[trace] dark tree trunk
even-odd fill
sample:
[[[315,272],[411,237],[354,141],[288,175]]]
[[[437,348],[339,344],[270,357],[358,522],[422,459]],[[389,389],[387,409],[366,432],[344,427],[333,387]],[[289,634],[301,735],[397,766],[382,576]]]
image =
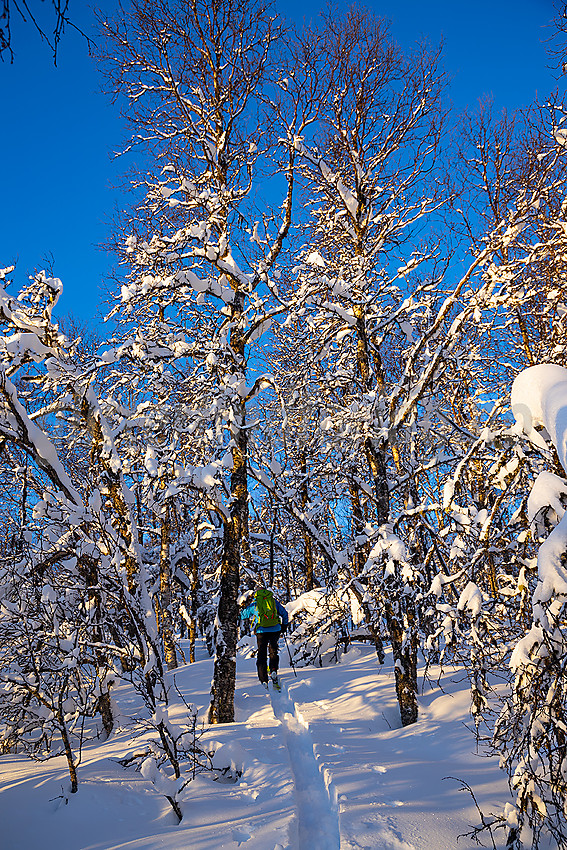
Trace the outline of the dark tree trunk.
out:
[[[403,618],[399,612],[395,613],[392,605],[388,603],[385,608],[386,619],[391,640],[395,673],[396,692],[399,706],[402,725],[407,726],[416,722],[418,718],[417,687],[417,654],[415,644],[410,635],[405,634],[402,622]]]
[[[409,725],[417,721],[418,715],[417,690],[417,647],[413,638],[407,637],[403,614],[399,607],[403,604],[410,604],[406,601],[398,600],[393,603],[385,600],[385,617],[390,636],[395,669],[396,692],[403,726]],[[371,439],[367,438],[365,446],[366,454],[373,481],[377,507],[377,518],[379,525],[387,522],[389,515],[389,493],[387,477],[386,452],[386,445],[382,444],[377,448]]]
[[[310,591],[315,587],[314,566],[313,551],[311,538],[308,532],[304,529],[303,533],[304,549],[305,575],[305,585],[306,591]],[[301,454],[300,465],[302,481],[300,492],[302,510],[305,511],[307,506],[309,497],[308,486],[307,463],[307,454],[304,450]]]
[[[210,723],[229,723],[234,721],[234,699],[236,676],[236,655],[239,611],[237,602],[239,589],[240,537],[238,525],[234,519],[225,523],[220,594],[218,613],[218,625],[216,629],[216,646],[209,718]]]
[[[111,705],[111,701],[109,689],[102,692],[98,698],[97,709],[100,714],[105,734],[108,739],[113,730],[114,726],[114,718]]]
[[[62,706],[63,699],[61,695],[58,701],[58,705],[56,711],[56,715],[61,736],[68,768],[71,784],[71,793],[76,793],[78,789],[78,780],[75,760],[71,746],[64,717],[64,712]]]
[[[159,624],[163,647],[165,665],[169,671],[177,668],[177,658],[171,610],[172,593],[171,588],[171,557],[170,548],[171,534],[169,508],[166,504],[165,512],[160,521],[160,586],[159,609]]]
[[[232,453],[233,467],[230,484],[231,498],[229,519],[224,521],[224,529],[220,591],[215,643],[216,647],[209,719],[209,723],[225,723],[234,721],[234,697],[236,678],[236,657],[239,621],[238,596],[240,580],[241,552],[248,557],[248,468],[247,457],[248,449],[245,401],[233,405],[234,421],[231,430],[233,444]],[[234,360],[234,372],[245,378],[244,340],[238,326],[242,309],[243,293],[236,293],[233,318],[236,326],[231,335],[231,344]]]
[[[188,629],[189,633],[189,645],[190,663],[195,663],[195,646],[197,626],[198,592],[200,587],[199,576],[199,563],[197,551],[193,552],[191,572],[191,602],[190,621]]]
[[[386,451],[386,447],[383,443],[377,448],[371,438],[367,437],[365,444],[365,452],[372,481],[376,502],[376,513],[378,524],[382,524],[388,521],[389,513],[389,492],[387,476]]]
[[[102,625],[101,599],[99,588],[99,573],[97,560],[82,555],[79,561],[79,570],[88,589],[88,597],[92,620],[92,640],[98,644],[104,644],[105,640]],[[108,738],[114,729],[114,719],[111,705],[110,688],[114,680],[113,673],[109,677],[110,670],[107,655],[98,648],[95,651],[97,673],[100,687],[100,694],[97,701],[96,709],[100,715],[106,737]]]

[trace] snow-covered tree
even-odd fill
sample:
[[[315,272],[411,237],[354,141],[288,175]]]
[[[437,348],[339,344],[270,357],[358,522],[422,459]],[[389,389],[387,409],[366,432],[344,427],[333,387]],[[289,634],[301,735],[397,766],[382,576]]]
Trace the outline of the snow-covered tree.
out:
[[[169,480],[163,480],[167,464],[155,465],[164,491],[199,491],[203,514],[209,513],[222,541],[218,604],[215,625],[215,665],[210,716],[213,723],[233,720],[236,642],[239,615],[237,603],[241,569],[249,569],[249,487],[254,411],[259,391],[274,386],[271,376],[258,373],[254,359],[260,338],[285,308],[278,287],[277,262],[291,225],[295,150],[292,144],[277,146],[273,137],[277,131],[288,141],[307,121],[299,101],[290,97],[273,56],[281,37],[280,26],[267,6],[231,0],[211,6],[202,2],[156,4],[136,1],[129,16],[114,24],[104,23],[110,47],[112,85],[127,101],[135,138],[156,152],[159,175],[147,177],[145,199],[124,245],[129,281],[122,289],[120,358],[152,363],[161,386],[177,382],[173,407],[163,395],[158,413],[178,422],[163,440],[158,455],[169,457]],[[278,176],[283,176],[283,206],[261,203],[257,193],[261,182],[267,181],[266,168],[278,192]],[[254,459],[262,472],[265,462]]]
[[[538,529],[535,533],[541,544],[537,556],[537,580],[532,595],[532,622],[526,633],[515,644],[510,661],[513,677],[512,690],[495,725],[494,744],[510,777],[511,787],[516,796],[515,805],[507,807],[505,815],[509,828],[508,847],[538,847],[540,833],[550,833],[561,847],[567,840],[565,816],[567,750],[565,746],[567,699],[564,686],[566,641],[565,614],[567,604],[565,510],[567,500],[565,439],[566,435],[565,404],[567,397],[567,370],[559,365],[545,364],[531,367],[519,373],[512,387],[511,400],[517,432],[549,454],[546,438],[550,440],[557,451],[563,470],[561,477],[554,472],[542,471],[535,480],[527,504],[528,516]]]
[[[562,106],[552,99],[544,108],[535,107],[527,115],[493,124],[483,111],[472,134],[474,141],[467,163],[469,181],[459,210],[467,209],[466,232],[476,253],[485,247],[487,226],[502,234],[501,243],[479,270],[477,288],[468,292],[463,316],[468,323],[443,395],[454,400],[443,408],[443,418],[449,425],[453,460],[442,498],[447,522],[441,521],[435,554],[441,568],[430,589],[437,608],[437,631],[429,640],[444,637],[446,648],[463,661],[471,676],[473,709],[476,720],[487,719],[499,700],[490,690],[491,673],[509,680],[512,667],[511,694],[495,724],[494,741],[517,795],[517,806],[507,810],[509,847],[538,846],[540,830],[551,832],[559,842],[564,841],[561,782],[554,736],[562,738],[561,695],[551,698],[555,665],[543,632],[539,644],[529,643],[543,615],[540,610],[541,574],[537,545],[561,515],[563,467],[553,445],[532,428],[523,436],[503,412],[507,406],[505,386],[520,369],[535,362],[563,363],[564,279],[565,234],[564,225],[565,159]],[[540,381],[533,379],[524,401],[529,407],[542,397]],[[461,380],[462,394],[452,391]],[[534,477],[537,481],[528,500]]]
[[[316,38],[322,49],[311,53],[313,65],[322,60],[334,76],[324,109],[308,135],[294,140],[311,216],[294,274],[299,306],[278,332],[282,352],[309,351],[282,362],[287,387],[303,413],[303,429],[318,424],[308,441],[317,447],[310,480],[332,479],[335,500],[352,507],[345,526],[347,545],[337,536],[341,556],[335,558],[332,593],[341,585],[345,616],[349,617],[352,593],[380,654],[382,623],[386,624],[396,660],[397,690],[405,724],[417,717],[416,651],[432,627],[430,610],[422,601],[438,568],[443,524],[439,482],[459,457],[468,426],[454,422],[455,385],[470,386],[471,396],[479,390],[465,370],[486,353],[477,346],[467,354],[472,328],[481,316],[495,313],[505,297],[497,287],[502,261],[529,226],[552,189],[557,150],[532,172],[529,190],[516,179],[501,218],[475,221],[479,237],[471,241],[469,262],[449,256],[442,262],[430,218],[443,201],[434,173],[441,132],[440,95],[443,80],[437,69],[437,57],[424,50],[406,59],[385,35],[383,24],[355,11],[341,19],[333,18]],[[427,224],[428,242],[415,232]]]
[[[152,713],[169,698],[155,630],[149,586],[133,513],[134,497],[124,475],[114,439],[114,431],[93,386],[93,378],[105,363],[91,357],[82,362],[74,342],[65,337],[51,315],[61,291],[61,282],[42,273],[34,276],[16,300],[6,292],[10,270],[2,271],[0,359],[1,384],[0,433],[4,442],[26,453],[31,468],[28,512],[23,515],[19,545],[2,561],[2,606],[0,610],[0,628],[3,639],[0,708],[7,744],[50,751],[54,732],[60,736],[70,769],[72,791],[77,789],[76,762],[72,732],[83,727],[85,716],[98,712],[106,735],[112,731],[114,720],[110,690],[118,675],[133,678]],[[62,427],[68,444],[86,451],[89,465],[66,468],[55,446]],[[105,404],[112,415],[116,408]]]

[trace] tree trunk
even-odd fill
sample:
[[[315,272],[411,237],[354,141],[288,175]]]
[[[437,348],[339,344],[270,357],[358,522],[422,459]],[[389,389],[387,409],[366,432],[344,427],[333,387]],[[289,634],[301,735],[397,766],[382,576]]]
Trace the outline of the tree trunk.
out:
[[[98,564],[95,559],[86,557],[83,553],[78,562],[79,571],[88,589],[89,608],[91,612],[92,632],[92,638],[96,645],[105,643],[104,633],[101,624],[103,618],[101,610],[101,600],[99,588],[99,575]],[[109,676],[110,670],[106,654],[98,648],[95,648],[96,667],[100,690],[96,708],[101,717],[104,731],[108,739],[114,727],[114,719],[111,705],[110,688],[114,681],[113,673]]]
[[[100,693],[97,704],[97,709],[100,714],[105,734],[108,739],[113,730],[114,726],[114,719],[111,702],[109,686],[109,687]]]
[[[200,587],[198,566],[199,564],[197,552],[195,548],[192,559],[191,578],[191,598],[190,621],[188,629],[189,633],[189,649],[190,663],[195,663],[195,646],[197,626],[197,621],[198,599],[197,594]]]
[[[71,793],[76,793],[78,789],[78,780],[75,761],[70,742],[65,721],[62,705],[63,699],[60,694],[56,711],[57,719],[68,767],[71,784]]]
[[[166,503],[160,523],[160,583],[159,622],[164,654],[164,660],[168,670],[176,669],[178,665],[171,612],[171,569],[170,548],[171,536],[169,507]]]
[[[352,469],[348,484],[351,499],[353,532],[355,537],[355,551],[353,557],[353,569],[356,577],[360,576],[366,560],[367,550],[359,549],[356,544],[356,537],[362,534],[365,524],[364,516],[360,499],[360,494],[358,485],[354,479],[354,475],[356,474],[356,470]]]
[[[386,622],[390,636],[395,669],[396,692],[403,726],[409,725],[417,721],[418,714],[417,691],[417,647],[413,638],[407,639],[401,611],[396,611],[390,602],[386,600],[385,609]],[[389,491],[387,477],[386,446],[384,442],[377,448],[369,436],[365,443],[366,455],[373,481],[376,503],[376,514],[379,525],[387,522],[389,515]],[[401,605],[403,601],[399,600],[397,605]]]
[[[234,697],[236,677],[236,656],[239,620],[238,597],[240,578],[241,554],[248,555],[248,469],[247,459],[248,447],[246,424],[246,408],[244,400],[233,401],[233,422],[231,427],[233,467],[230,484],[230,518],[224,522],[224,529],[219,606],[215,630],[215,658],[209,717],[209,723],[225,723],[234,721]],[[243,293],[237,291],[233,306],[233,316],[234,328],[231,334],[231,347],[233,354],[233,372],[245,381],[245,342],[239,327],[242,311]]]
[[[303,530],[305,573],[305,585],[306,591],[312,590],[315,586],[313,552],[311,538],[307,531]],[[307,452],[302,450],[300,462],[302,481],[300,492],[302,510],[305,512],[308,502],[309,495],[308,488],[307,463]]]
[[[209,723],[229,723],[234,721],[234,699],[236,676],[236,653],[239,611],[237,602],[239,586],[240,546],[240,532],[238,517],[234,517],[224,525],[224,533],[220,595],[215,635],[216,641],[213,681],[211,691],[212,698],[209,710]]]
[[[377,448],[371,438],[367,437],[365,441],[365,452],[373,484],[376,501],[376,515],[378,524],[381,525],[387,521],[389,516],[389,491],[387,477],[387,468],[385,456],[386,450],[385,444],[382,444]]]
[[[414,641],[406,634],[402,624],[402,618],[399,611],[396,615],[391,604],[387,603],[385,607],[386,619],[390,635],[393,655],[395,675],[396,692],[399,705],[402,725],[407,726],[417,721],[418,717],[417,690],[417,655]]]

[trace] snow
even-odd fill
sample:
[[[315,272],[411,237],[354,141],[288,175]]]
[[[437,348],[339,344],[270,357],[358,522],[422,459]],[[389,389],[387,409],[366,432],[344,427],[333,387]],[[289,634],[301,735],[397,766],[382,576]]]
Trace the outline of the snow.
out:
[[[567,597],[567,570],[564,564],[565,553],[567,552],[567,517],[565,515],[542,544],[538,553],[538,574],[539,580],[538,585],[533,595],[534,616],[542,616],[541,612],[535,607],[537,603],[545,603],[550,601],[554,595]]]
[[[307,264],[323,268],[326,266],[325,260],[318,251],[312,251],[306,258],[306,262]]]
[[[336,185],[342,200],[352,217],[356,219],[358,208],[358,204],[355,198],[352,194],[346,187],[340,179],[338,179]]]
[[[563,469],[567,471],[567,369],[554,364],[542,364],[523,370],[515,379],[511,394],[512,410],[516,418],[517,428],[536,444],[543,443],[542,447],[547,453],[547,444],[536,428],[543,427],[555,446]],[[555,596],[567,598],[567,571],[564,564],[564,556],[567,549],[567,519],[559,499],[561,492],[561,478],[548,474],[537,479],[531,498],[530,509],[531,516],[544,505],[552,506],[560,520],[541,546],[538,553],[538,584],[533,596],[534,621],[549,629],[548,617],[542,607]]]
[[[291,698],[285,693],[273,693],[272,700],[274,713],[280,722],[286,747],[290,757],[290,765],[293,777],[297,807],[298,845],[313,850],[340,850],[340,840],[337,797],[330,774],[317,757],[308,724]]]
[[[158,475],[159,463],[157,453],[155,449],[148,444],[144,460],[144,465],[150,477],[155,477]]]
[[[40,362],[50,355],[52,351],[40,341],[36,333],[26,332],[21,332],[9,336],[5,336],[0,339],[0,349],[5,350],[7,354],[13,356],[28,357],[33,360]]]
[[[539,474],[535,481],[529,496],[527,504],[528,519],[532,522],[542,508],[552,507],[560,520],[565,512],[565,508],[561,500],[562,496],[567,503],[567,482],[555,474],[550,472],[544,471]]]
[[[128,685],[120,684],[113,691],[123,728],[104,742],[97,738],[84,745],[77,795],[69,795],[64,761],[60,756],[42,764],[13,754],[0,756],[0,814],[3,847],[30,850],[176,850],[186,846],[194,850],[339,850],[450,850],[478,846],[469,838],[456,839],[479,820],[472,800],[449,775],[470,784],[484,812],[501,810],[509,799],[505,776],[494,759],[475,753],[476,741],[468,728],[470,697],[463,670],[430,668],[428,683],[439,680],[440,688],[426,684],[420,699],[420,719],[413,726],[401,728],[395,699],[393,665],[378,666],[374,649],[366,645],[350,649],[339,665],[293,671],[286,665],[287,654],[280,646],[282,693],[262,691],[257,680],[254,659],[245,638],[238,658],[235,723],[204,728],[201,746],[212,753],[214,766],[223,770],[214,782],[210,773],[199,773],[178,795],[184,816],[180,825],[164,795],[176,787],[159,776],[151,756],[141,773],[117,762],[141,747],[141,739],[134,740],[129,728],[138,703]],[[200,723],[205,721],[213,662],[199,644],[196,663],[183,665],[175,673],[176,684],[189,701],[198,707]],[[172,706],[169,711],[170,724],[183,725],[183,707]]]
[[[191,472],[192,483],[197,489],[208,490],[217,486],[219,482],[216,476],[218,472],[218,466],[213,463],[202,467],[195,467]]]
[[[567,369],[554,364],[541,364],[524,369],[514,381],[511,393],[511,403],[518,427],[537,445],[544,450],[547,448],[544,438],[535,430],[539,425],[544,427],[555,445],[563,468],[567,470],[567,387]]]
[[[533,625],[527,633],[515,646],[510,659],[510,668],[514,671],[533,667],[533,661],[531,657],[531,653],[534,647],[542,646],[544,636],[541,626]]]
[[[473,582],[468,582],[468,583],[462,592],[459,598],[457,609],[459,611],[469,610],[473,618],[478,616],[480,614],[482,607],[482,597],[481,592],[477,585]]]

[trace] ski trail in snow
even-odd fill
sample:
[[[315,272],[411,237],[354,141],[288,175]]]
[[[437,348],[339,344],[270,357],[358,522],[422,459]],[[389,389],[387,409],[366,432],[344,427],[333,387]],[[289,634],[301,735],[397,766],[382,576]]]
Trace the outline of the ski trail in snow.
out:
[[[282,688],[281,693],[271,692],[271,698],[274,714],[281,724],[288,753],[294,781],[298,820],[298,850],[340,850],[340,839],[336,793],[329,776],[322,772],[316,757],[308,725],[289,696]]]

